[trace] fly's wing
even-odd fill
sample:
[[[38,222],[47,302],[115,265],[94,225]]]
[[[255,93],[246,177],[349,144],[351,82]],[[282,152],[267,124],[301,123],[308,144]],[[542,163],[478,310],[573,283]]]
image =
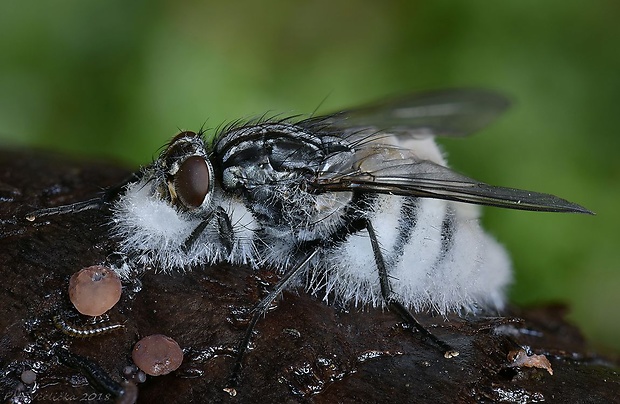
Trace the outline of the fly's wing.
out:
[[[371,192],[441,199],[475,204],[534,211],[587,213],[592,215],[592,212],[579,205],[552,195],[510,188],[488,185],[460,174],[446,167],[427,160],[419,160],[408,150],[395,147],[375,145],[359,150],[353,154],[346,154],[335,155],[325,166],[316,179],[316,187],[322,191],[350,191]]]
[[[409,137],[447,136],[452,137],[466,136],[483,128],[509,107],[510,103],[505,97],[491,91],[472,89],[456,89],[413,94],[335,113],[327,116],[310,118],[303,123],[326,128],[331,135],[340,130],[350,142],[355,143],[356,137],[367,139],[370,132],[388,132],[396,136]]]

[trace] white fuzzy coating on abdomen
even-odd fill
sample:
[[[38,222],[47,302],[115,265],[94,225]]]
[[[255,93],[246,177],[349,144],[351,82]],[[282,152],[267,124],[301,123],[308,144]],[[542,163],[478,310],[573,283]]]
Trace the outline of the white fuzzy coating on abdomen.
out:
[[[479,221],[480,207],[476,205],[426,198],[417,198],[380,194],[373,204],[373,210],[366,215],[375,230],[387,270],[391,291],[402,304],[416,311],[430,310],[443,314],[451,311],[474,312],[480,309],[502,309],[505,302],[505,290],[512,279],[510,258],[504,248],[481,228]],[[365,229],[351,235],[342,243],[324,254],[307,276],[307,287],[310,292],[327,291],[326,299],[334,298],[338,302],[345,304],[381,306],[385,304],[380,288],[379,275],[370,239]],[[382,142],[409,149],[419,158],[446,165],[443,155],[433,138],[407,139],[404,143],[395,137],[382,137]]]
[[[430,310],[443,314],[451,311],[474,312],[481,308],[499,309],[503,308],[505,289],[511,279],[510,261],[504,248],[481,229],[477,217],[472,217],[472,206],[439,200],[390,196],[382,195],[376,209],[370,218],[376,233],[387,268],[390,286],[397,300],[415,311]],[[383,306],[384,302],[380,288],[379,275],[370,239],[365,229],[348,237],[343,243],[324,255],[313,270],[323,274],[321,277],[309,276],[308,290],[315,291],[323,287],[340,303],[351,303],[357,306]],[[403,209],[403,203],[411,203],[413,207]],[[408,210],[414,213],[408,217],[401,216]],[[410,229],[403,225],[407,221],[414,224]]]

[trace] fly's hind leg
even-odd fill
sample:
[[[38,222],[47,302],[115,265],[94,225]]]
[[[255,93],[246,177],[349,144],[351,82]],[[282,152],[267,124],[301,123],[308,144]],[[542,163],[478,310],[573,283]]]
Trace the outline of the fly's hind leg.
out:
[[[418,322],[411,312],[400,302],[394,294],[390,285],[387,269],[374,228],[369,219],[366,222],[366,228],[368,232],[372,247],[379,275],[381,294],[389,309],[397,313],[403,320],[416,329],[426,338],[441,348],[446,358],[451,358],[459,355],[459,352],[452,348],[451,346],[434,335]]]

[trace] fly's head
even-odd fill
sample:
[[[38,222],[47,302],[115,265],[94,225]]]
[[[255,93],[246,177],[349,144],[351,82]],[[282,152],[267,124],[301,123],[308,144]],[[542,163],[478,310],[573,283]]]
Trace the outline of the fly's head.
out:
[[[157,180],[156,191],[160,198],[166,201],[178,210],[192,214],[210,210],[213,196],[214,182],[214,172],[213,167],[208,157],[202,137],[197,133],[185,130],[174,137],[155,163],[155,169]]]
[[[128,185],[113,207],[112,234],[120,241],[118,251],[129,257],[129,269],[121,271],[123,276],[129,276],[131,272],[143,267],[151,267],[164,272],[197,264],[215,262],[230,254],[234,239],[226,213],[220,206],[222,198],[215,195],[218,191],[214,178],[214,170],[202,137],[194,132],[181,132],[166,146],[154,163],[144,169],[139,180]]]

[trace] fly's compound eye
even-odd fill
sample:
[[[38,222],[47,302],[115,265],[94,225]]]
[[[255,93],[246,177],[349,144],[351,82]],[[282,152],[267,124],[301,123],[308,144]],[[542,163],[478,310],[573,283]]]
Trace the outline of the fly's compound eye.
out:
[[[200,156],[190,156],[181,163],[178,170],[174,176],[174,188],[177,196],[181,203],[188,209],[192,210],[201,206],[210,191],[212,187],[211,181],[212,171],[210,164],[206,159]]]

